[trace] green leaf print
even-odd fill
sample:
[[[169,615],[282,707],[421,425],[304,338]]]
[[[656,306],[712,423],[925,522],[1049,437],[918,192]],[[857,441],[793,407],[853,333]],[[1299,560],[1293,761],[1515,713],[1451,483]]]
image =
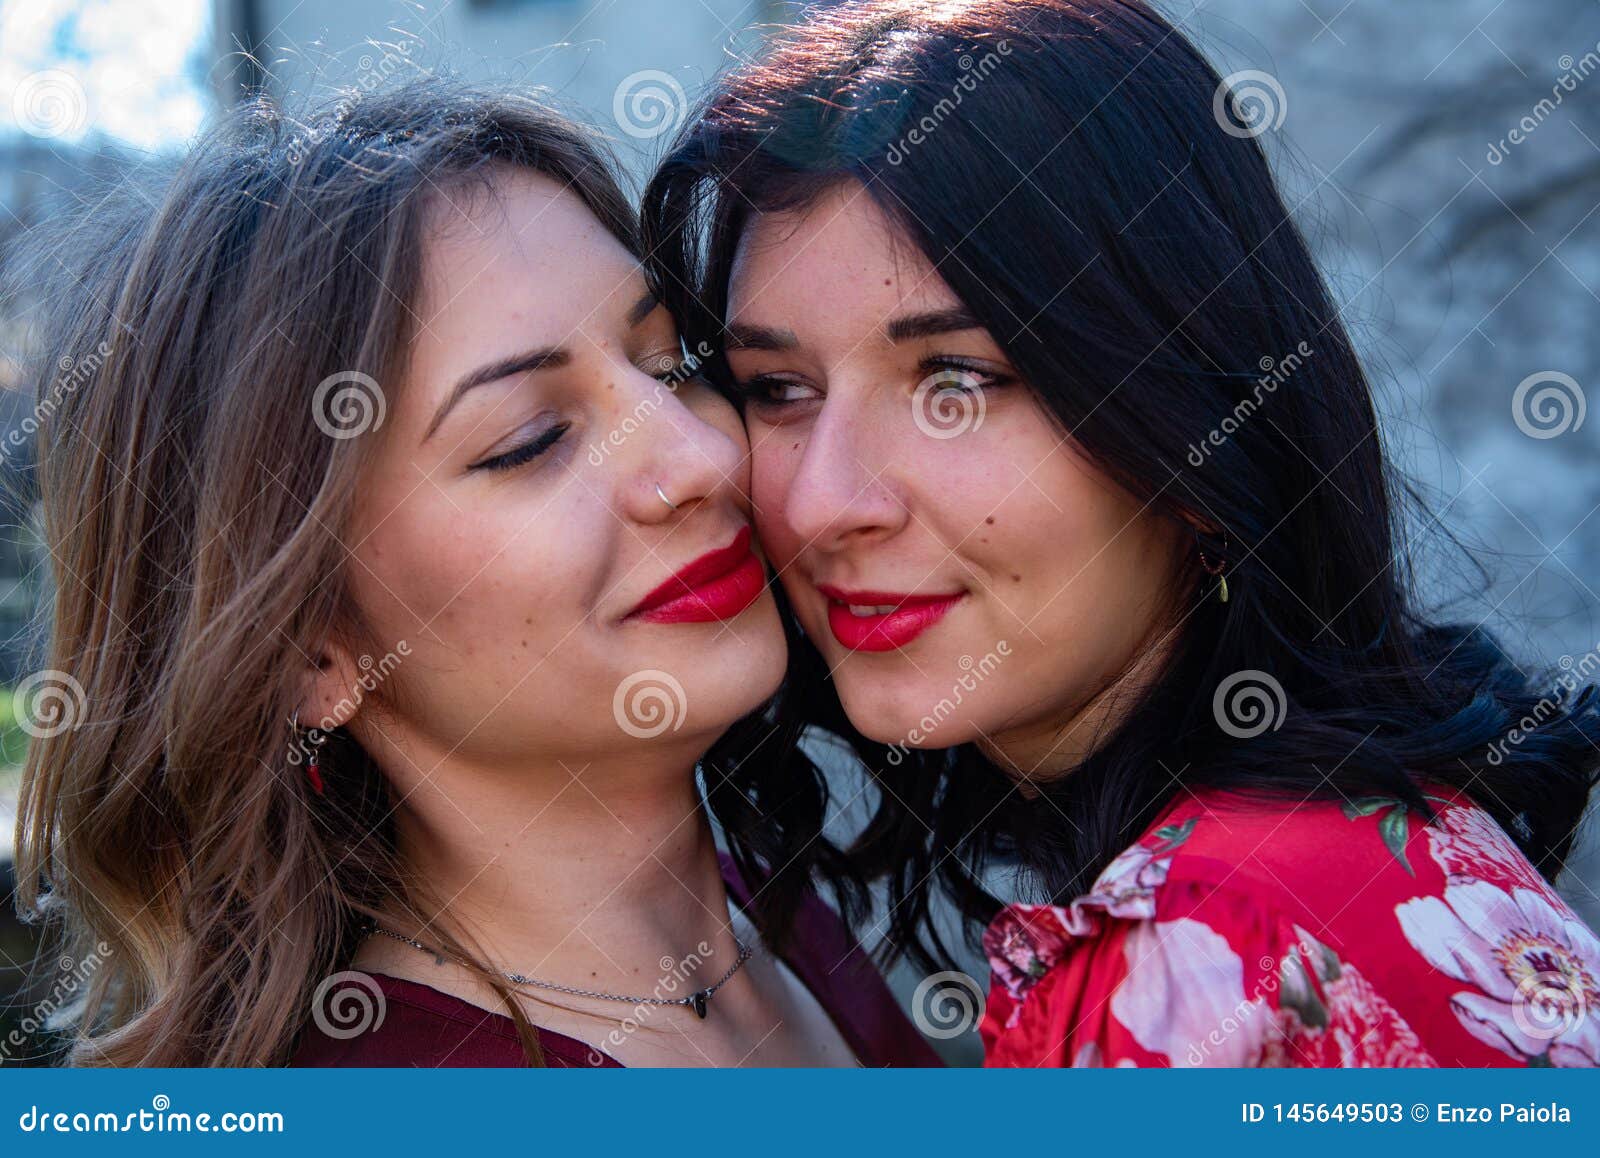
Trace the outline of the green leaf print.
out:
[[[1159,851],[1164,853],[1182,844],[1191,834],[1198,821],[1199,816],[1192,816],[1179,825],[1165,825],[1155,831],[1154,835],[1158,837],[1164,844]]]
[[[1352,821],[1384,812],[1378,823],[1378,832],[1386,847],[1408,874],[1414,877],[1415,873],[1406,855],[1406,847],[1409,836],[1409,809],[1406,803],[1397,798],[1372,796],[1346,801],[1342,807],[1345,816]]]

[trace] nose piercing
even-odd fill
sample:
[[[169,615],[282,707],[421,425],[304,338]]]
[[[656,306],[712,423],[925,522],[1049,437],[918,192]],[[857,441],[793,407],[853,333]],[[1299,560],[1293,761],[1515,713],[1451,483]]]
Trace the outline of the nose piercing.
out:
[[[677,511],[677,505],[670,500],[664,492],[660,484],[656,482],[655,487],[655,492],[662,502],[666,504],[670,511]]]

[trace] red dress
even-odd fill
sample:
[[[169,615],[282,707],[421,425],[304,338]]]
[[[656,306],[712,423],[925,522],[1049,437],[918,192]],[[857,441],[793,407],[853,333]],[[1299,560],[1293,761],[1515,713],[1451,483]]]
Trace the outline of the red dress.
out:
[[[994,920],[983,939],[994,975],[982,1031],[989,1066],[1594,1066],[1600,1063],[1600,942],[1486,813],[1455,794],[1432,798],[1439,814],[1432,824],[1393,798],[1278,804],[1224,792],[1184,795],[1102,873],[1090,892],[1063,906],[1010,906]]]

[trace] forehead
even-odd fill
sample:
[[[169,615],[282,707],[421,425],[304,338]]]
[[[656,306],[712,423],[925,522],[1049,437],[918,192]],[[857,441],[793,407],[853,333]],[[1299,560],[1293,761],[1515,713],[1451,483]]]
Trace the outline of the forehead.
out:
[[[806,314],[852,317],[861,325],[873,325],[904,309],[940,309],[960,304],[930,261],[856,181],[832,186],[800,210],[754,214],[741,237],[730,272],[728,313],[731,321],[775,321],[767,314],[782,310],[787,324],[799,321],[793,314],[803,304]]]
[[[431,331],[458,342],[509,325],[524,329],[528,345],[559,342],[617,300],[638,298],[637,261],[575,194],[550,177],[503,166],[493,173],[488,186],[475,184],[434,195],[426,217],[421,283],[417,311],[421,323],[421,346]]]

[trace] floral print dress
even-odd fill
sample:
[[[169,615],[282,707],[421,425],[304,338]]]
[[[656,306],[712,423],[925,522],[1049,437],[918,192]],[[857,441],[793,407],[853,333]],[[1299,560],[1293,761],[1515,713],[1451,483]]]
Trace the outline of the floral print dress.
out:
[[[1061,906],[1014,905],[1002,911],[983,938],[994,974],[982,1034],[990,1066],[1594,1066],[1600,1063],[1600,942],[1489,816],[1461,796],[1430,796],[1437,814],[1432,824],[1398,800],[1378,797],[1287,805],[1217,791],[1183,796],[1103,872],[1089,893]]]

